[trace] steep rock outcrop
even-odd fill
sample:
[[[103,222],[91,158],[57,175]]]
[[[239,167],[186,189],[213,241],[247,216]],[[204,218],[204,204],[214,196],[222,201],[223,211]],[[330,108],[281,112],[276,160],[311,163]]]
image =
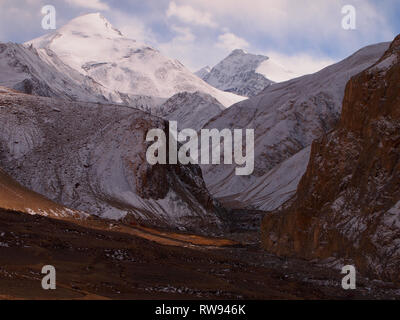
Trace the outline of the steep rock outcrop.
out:
[[[341,118],[338,129],[313,143],[309,165],[298,187],[295,199],[292,205],[282,211],[268,214],[263,221],[262,230],[263,245],[267,250],[281,255],[323,260],[332,257],[337,260],[355,264],[358,270],[387,280],[400,281],[400,189],[400,36],[398,36],[380,60],[372,66],[351,79],[347,85]]]

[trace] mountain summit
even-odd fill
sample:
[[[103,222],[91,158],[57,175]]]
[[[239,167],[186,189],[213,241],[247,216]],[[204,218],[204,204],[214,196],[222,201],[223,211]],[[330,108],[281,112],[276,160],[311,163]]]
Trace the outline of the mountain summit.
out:
[[[250,97],[258,94],[264,89],[275,82],[281,82],[296,77],[296,75],[274,62],[267,56],[248,53],[241,49],[234,50],[224,59],[213,68],[211,70],[207,67],[196,72],[197,75],[209,84],[221,90],[238,94]]]
[[[158,51],[144,44],[132,39],[127,38],[99,13],[81,16],[72,20],[58,30],[28,42],[34,47],[51,50],[67,65],[81,73],[90,77],[112,92],[116,91],[132,95],[150,96],[164,98],[168,98],[180,92],[204,92],[214,97],[226,107],[245,98],[236,95],[220,91],[212,87],[200,80],[178,61],[167,58]]]
[[[115,39],[124,38],[121,32],[112,26],[112,25],[102,14],[98,13],[92,13],[86,15],[80,16],[71,20],[65,25],[58,29],[55,35],[65,37],[72,36],[74,37],[79,36],[84,39],[91,38],[104,38]],[[54,39],[54,33],[49,34],[37,39],[39,41],[35,44],[42,46],[45,46]]]

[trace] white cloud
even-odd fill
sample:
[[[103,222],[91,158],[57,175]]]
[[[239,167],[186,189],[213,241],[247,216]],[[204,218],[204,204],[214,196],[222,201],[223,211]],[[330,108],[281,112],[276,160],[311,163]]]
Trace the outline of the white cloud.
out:
[[[196,10],[192,7],[188,5],[183,5],[179,6],[173,1],[169,3],[169,6],[166,13],[168,18],[175,17],[185,23],[197,25],[202,26],[213,27],[217,27],[217,24],[213,21],[212,17],[208,12]]]
[[[298,74],[306,74],[315,72],[353,53],[365,45],[383,41],[391,41],[395,35],[393,29],[393,24],[388,21],[387,12],[372,0],[352,0],[352,5],[356,8],[357,18],[357,31],[347,31],[342,28],[342,7],[348,4],[348,0],[323,1],[307,0],[245,0],[174,0],[170,5],[167,12],[170,17],[174,16],[187,23],[192,23],[193,30],[198,37],[199,49],[191,51],[180,42],[180,53],[176,50],[170,50],[171,55],[176,52],[176,57],[181,57],[186,52],[185,61],[191,61],[193,66],[197,64],[195,58],[199,50],[206,52],[210,60],[207,64],[211,65],[215,59],[222,59],[227,52],[237,48],[243,48],[250,52],[265,52],[272,51],[269,55],[286,68]],[[204,20],[218,23],[219,35],[210,33],[206,35],[196,28],[194,21],[199,19],[205,12],[208,19]],[[330,54],[334,59],[328,57]]]
[[[352,5],[356,8],[357,18],[357,32],[350,32],[342,29],[342,6],[349,4],[347,0],[324,1],[306,0],[245,0],[175,0],[177,4],[184,3],[196,10],[208,10],[220,25],[228,28],[233,32],[242,36],[247,35],[246,39],[252,35],[263,36],[267,37],[282,45],[287,45],[290,37],[300,40],[304,43],[315,43],[321,46],[323,42],[339,42],[342,50],[348,52],[367,43],[374,43],[383,39],[389,40],[393,39],[394,33],[385,16],[385,12],[379,4],[375,4],[372,0],[353,0]]]
[[[105,11],[110,9],[108,5],[100,0],[67,0],[67,3],[74,6],[80,7],[97,10]]]
[[[145,43],[151,45],[157,45],[156,36],[150,28],[146,24],[143,20],[139,18],[125,13],[117,10],[112,10],[107,16],[115,27],[122,32],[123,35],[128,38],[133,39],[139,42]]]
[[[177,59],[182,63],[192,69],[194,65],[197,67],[197,64],[195,63],[196,55],[199,51],[199,44],[195,42],[196,38],[191,29],[187,27],[180,27],[173,24],[170,28],[176,34],[170,41],[158,44],[158,48],[160,49],[162,53],[169,57]]]
[[[225,49],[229,51],[231,51],[235,49],[245,49],[249,47],[249,44],[245,39],[241,38],[230,32],[225,32],[227,33],[222,34],[218,37],[218,41],[216,45],[217,47]]]
[[[134,10],[136,1],[82,0],[52,0],[58,11],[57,27],[87,10],[113,9],[107,12],[106,17],[127,36],[160,49],[167,55],[180,60],[192,69],[215,64],[225,57],[230,49],[243,48],[250,52],[271,52],[268,56],[275,57],[283,65],[300,73],[312,72],[328,63],[324,57],[331,56],[338,60],[349,55],[367,44],[393,40],[396,23],[389,13],[399,0],[385,0],[385,7],[373,0],[352,0],[351,4],[357,9],[357,31],[344,31],[341,26],[343,5],[348,4],[348,0],[323,1],[307,0],[243,0],[162,0],[165,5],[160,5],[160,0],[146,0],[146,4],[139,10]],[[47,0],[0,0],[0,38],[4,41],[26,41],[45,33],[41,26],[41,7],[46,4]],[[296,54],[303,51],[308,54]]]
[[[34,3],[30,0],[0,0],[0,40],[5,42],[12,41],[16,41],[23,42],[35,36],[42,31],[41,23],[43,16],[40,11],[43,5],[39,0]]]
[[[173,25],[169,28],[174,31],[176,35],[170,40],[157,44],[156,46],[164,55],[178,60],[192,71],[196,71],[206,65],[214,65],[226,56],[226,48],[220,48],[215,45],[215,41],[213,37],[207,38],[197,36],[191,28],[183,27]]]
[[[173,40],[173,41],[180,42],[193,42],[196,38],[197,37],[193,34],[191,29],[186,27],[180,27],[173,25],[172,27],[171,25],[171,30],[175,31],[177,34],[176,38],[175,36]]]
[[[282,66],[286,69],[294,73],[299,76],[314,73],[336,62],[338,62],[328,57],[315,57],[306,53],[299,53],[294,55],[290,55],[284,54],[277,52],[268,52],[267,55],[273,62],[277,63]]]

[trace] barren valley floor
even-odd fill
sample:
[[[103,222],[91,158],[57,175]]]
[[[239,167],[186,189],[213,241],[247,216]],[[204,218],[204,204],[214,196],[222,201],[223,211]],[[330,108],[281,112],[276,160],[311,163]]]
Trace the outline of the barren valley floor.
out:
[[[74,222],[53,219],[0,210],[0,298],[5,299],[315,299],[400,298],[400,292],[392,285],[358,278],[358,289],[353,291],[346,291],[341,288],[341,271],[320,267],[304,261],[279,258],[268,254],[261,250],[257,243],[239,243],[235,241],[162,231],[136,226],[128,226],[112,224],[98,220]],[[57,271],[57,290],[44,291],[41,286],[41,268],[45,265],[53,265]],[[234,238],[246,239],[246,235],[230,235]]]

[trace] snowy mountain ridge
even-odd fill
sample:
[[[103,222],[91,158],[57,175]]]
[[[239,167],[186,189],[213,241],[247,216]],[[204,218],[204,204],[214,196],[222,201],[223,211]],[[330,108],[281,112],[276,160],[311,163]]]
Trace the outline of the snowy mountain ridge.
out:
[[[163,98],[169,98],[180,92],[193,92],[200,91],[211,95],[226,107],[246,98],[237,95],[221,91],[212,87],[194,75],[178,61],[167,58],[158,51],[144,44],[125,37],[116,29],[99,13],[95,13],[77,17],[56,31],[26,43],[36,48],[50,49],[67,65],[82,74],[90,77],[107,89],[112,92],[116,91],[132,95],[149,96]]]
[[[0,43],[0,85],[15,89],[25,93],[51,97],[57,97],[69,100],[81,100],[95,102],[106,102],[107,100],[104,96],[106,89],[89,77],[86,77],[78,72],[63,64],[59,58],[49,50],[43,49],[37,49],[20,44],[8,43]]]

